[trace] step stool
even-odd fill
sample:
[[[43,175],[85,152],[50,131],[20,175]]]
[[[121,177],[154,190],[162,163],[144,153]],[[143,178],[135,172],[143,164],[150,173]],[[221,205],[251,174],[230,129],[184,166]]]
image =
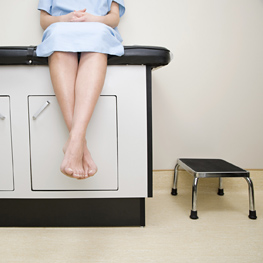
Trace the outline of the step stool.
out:
[[[254,190],[252,181],[249,172],[221,159],[193,159],[179,158],[175,166],[174,173],[174,179],[173,186],[171,194],[175,196],[177,193],[177,189],[178,171],[179,167],[185,170],[189,173],[194,176],[192,192],[192,208],[190,216],[191,219],[198,219],[197,212],[197,185],[200,178],[210,178],[219,177],[219,184],[218,195],[223,196],[224,192],[222,184],[222,177],[243,177],[247,181],[249,189],[249,219],[257,219],[254,200]]]

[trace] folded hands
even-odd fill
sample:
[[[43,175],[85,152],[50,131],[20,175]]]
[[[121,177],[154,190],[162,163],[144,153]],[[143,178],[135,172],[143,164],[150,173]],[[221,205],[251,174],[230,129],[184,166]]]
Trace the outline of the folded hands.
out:
[[[86,12],[86,9],[82,9],[84,10],[75,11],[68,14],[64,16],[64,22],[98,22],[99,18],[99,16],[96,16]]]

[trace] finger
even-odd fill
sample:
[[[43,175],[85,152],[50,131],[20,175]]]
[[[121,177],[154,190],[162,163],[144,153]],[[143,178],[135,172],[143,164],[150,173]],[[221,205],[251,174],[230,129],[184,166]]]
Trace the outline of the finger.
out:
[[[87,9],[86,8],[84,9],[77,11],[79,12],[86,12]]]
[[[84,15],[87,13],[80,11],[74,11],[73,15],[77,17],[79,17]]]
[[[80,17],[72,19],[72,22],[84,22],[85,20],[85,18],[83,17]]]
[[[85,13],[77,13],[76,16],[77,17],[79,18],[85,16]]]

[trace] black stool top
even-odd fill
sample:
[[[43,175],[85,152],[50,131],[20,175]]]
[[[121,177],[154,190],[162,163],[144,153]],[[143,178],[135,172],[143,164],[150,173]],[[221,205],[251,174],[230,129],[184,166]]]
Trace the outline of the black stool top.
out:
[[[178,160],[178,164],[188,171],[199,175],[199,177],[209,177],[213,175],[216,177],[217,176],[244,176],[248,177],[249,176],[249,172],[230,163],[224,160],[220,159],[191,159],[179,158]]]

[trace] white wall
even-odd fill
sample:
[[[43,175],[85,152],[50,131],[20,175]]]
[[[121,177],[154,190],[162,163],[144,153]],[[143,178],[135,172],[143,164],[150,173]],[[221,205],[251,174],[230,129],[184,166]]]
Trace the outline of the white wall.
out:
[[[174,59],[170,65],[153,72],[153,110],[154,132],[154,169],[172,169],[178,157],[214,157],[223,158],[245,168],[263,168],[263,37],[263,0],[142,0],[126,0],[127,11],[119,28],[123,36],[125,45],[131,45],[135,44],[165,46],[174,53]],[[0,45],[14,46],[35,45],[41,42],[42,31],[39,25],[39,13],[36,9],[38,0],[0,0]]]

